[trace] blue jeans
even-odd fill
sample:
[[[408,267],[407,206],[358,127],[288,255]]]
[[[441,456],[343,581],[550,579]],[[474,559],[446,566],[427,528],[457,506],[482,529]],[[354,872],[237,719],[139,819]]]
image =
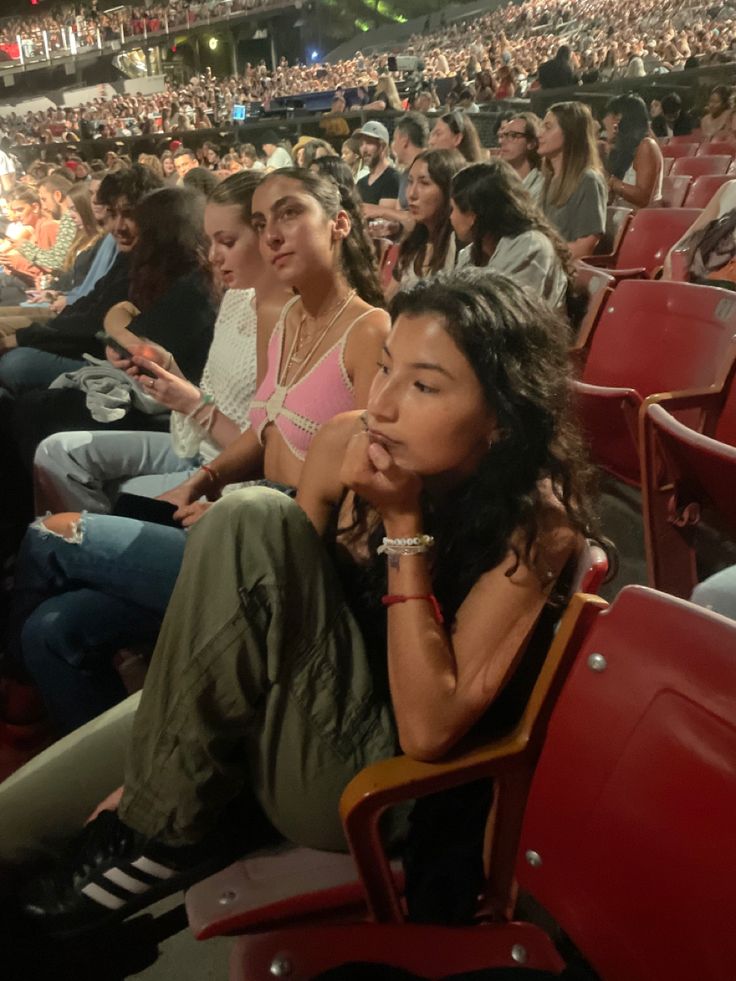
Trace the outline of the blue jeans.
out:
[[[118,702],[126,693],[111,659],[122,645],[154,641],[174,587],[184,552],[186,533],[180,529],[109,515],[83,514],[74,540],[63,538],[35,522],[25,536],[18,559],[11,617],[10,652],[22,661],[40,689],[52,717],[63,731],[71,731]]]
[[[76,370],[87,365],[84,361],[58,355],[32,348],[19,347],[8,351],[0,357],[0,388],[4,388],[15,397],[30,389],[46,388],[60,375],[66,372]]]

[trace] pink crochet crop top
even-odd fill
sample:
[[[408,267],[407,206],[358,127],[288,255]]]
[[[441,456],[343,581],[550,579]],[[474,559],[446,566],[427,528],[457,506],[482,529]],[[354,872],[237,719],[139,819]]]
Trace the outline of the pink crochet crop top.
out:
[[[261,443],[266,425],[273,423],[293,454],[302,461],[305,457],[311,440],[321,426],[337,414],[354,409],[353,388],[344,363],[344,351],[347,338],[352,328],[372,310],[366,311],[353,320],[339,340],[300,378],[291,387],[278,384],[278,374],[283,355],[284,325],[287,314],[300,297],[296,297],[285,304],[269,342],[266,373],[250,404],[248,416],[252,428]]]

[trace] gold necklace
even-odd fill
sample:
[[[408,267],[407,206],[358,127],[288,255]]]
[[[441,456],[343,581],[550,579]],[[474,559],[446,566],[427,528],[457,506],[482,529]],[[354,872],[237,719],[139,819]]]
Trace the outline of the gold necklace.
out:
[[[295,358],[295,354],[300,346],[302,328],[307,318],[306,313],[301,317],[295,333],[289,352],[278,382],[281,387],[286,387],[286,377],[292,365],[297,365],[297,370],[287,384],[292,386],[302,374],[305,368],[330,330],[345,310],[357,292],[354,288],[349,292],[327,324],[307,350],[301,359]]]

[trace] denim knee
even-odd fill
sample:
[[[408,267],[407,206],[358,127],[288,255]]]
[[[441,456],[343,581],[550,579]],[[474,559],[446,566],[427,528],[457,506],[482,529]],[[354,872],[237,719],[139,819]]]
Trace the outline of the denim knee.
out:
[[[85,647],[82,635],[84,624],[78,621],[78,611],[71,609],[67,601],[69,597],[62,595],[45,600],[28,618],[22,630],[21,643],[23,661],[28,670],[37,678],[42,675],[50,659],[60,660],[73,667],[84,668],[91,654],[96,659],[100,658],[100,651],[89,652]]]

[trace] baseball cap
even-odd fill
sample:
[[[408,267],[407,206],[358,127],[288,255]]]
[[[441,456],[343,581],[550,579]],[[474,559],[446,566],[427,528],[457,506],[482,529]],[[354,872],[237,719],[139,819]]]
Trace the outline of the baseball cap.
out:
[[[374,120],[370,120],[352,134],[354,136],[364,136],[381,141],[388,145],[390,141],[388,130],[382,123]]]

